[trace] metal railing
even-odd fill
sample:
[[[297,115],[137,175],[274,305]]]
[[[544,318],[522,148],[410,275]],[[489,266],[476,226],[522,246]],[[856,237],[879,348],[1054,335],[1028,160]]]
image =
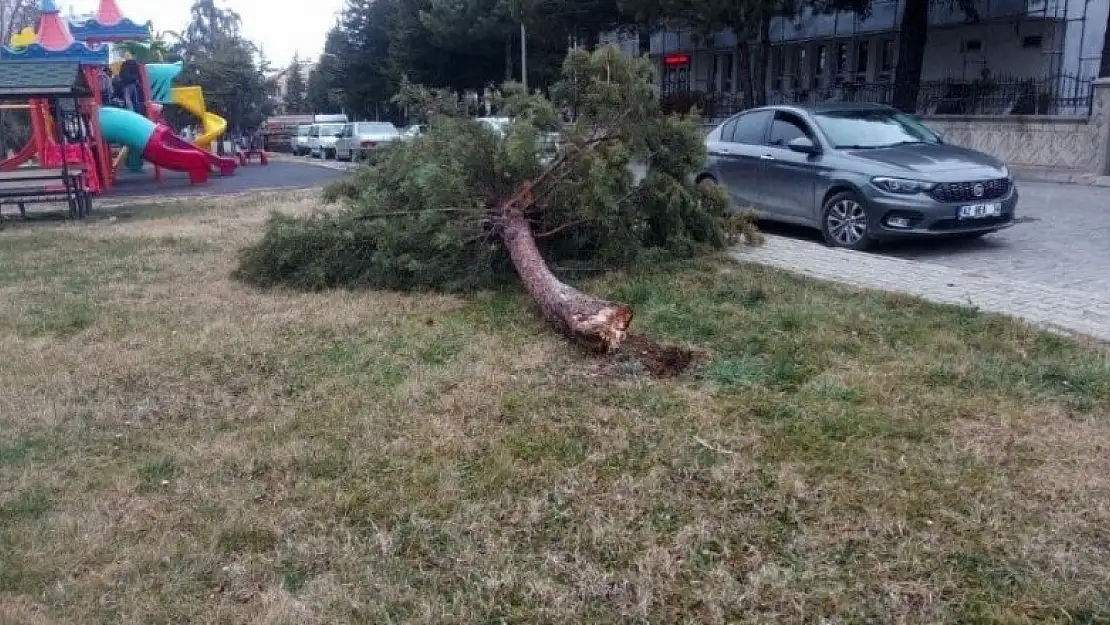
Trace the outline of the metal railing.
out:
[[[1040,115],[1086,117],[1092,113],[1094,79],[1068,75],[1060,75],[1041,79],[1033,78],[998,76],[985,73],[976,79],[948,79],[922,82],[916,85],[916,113],[920,115],[960,115],[983,116]],[[892,104],[896,84],[889,82],[842,82],[809,88],[773,89],[767,92],[767,104],[797,104],[802,105],[832,102]],[[745,109],[742,94],[687,91],[672,91],[661,96],[662,107],[669,112],[685,112],[696,106],[707,121],[724,119]]]

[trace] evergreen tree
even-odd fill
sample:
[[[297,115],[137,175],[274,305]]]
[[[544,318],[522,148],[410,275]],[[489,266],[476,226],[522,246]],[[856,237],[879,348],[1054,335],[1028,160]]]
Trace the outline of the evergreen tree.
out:
[[[307,88],[304,76],[304,68],[297,55],[286,70],[286,84],[283,104],[286,114],[301,114],[309,112],[307,104]]]
[[[272,111],[272,103],[270,99],[259,53],[253,43],[243,38],[240,33],[241,19],[237,13],[220,5],[214,0],[197,0],[192,6],[190,23],[178,40],[172,51],[185,62],[181,83],[188,85],[198,85],[203,88],[209,108],[226,118],[232,130],[247,130],[257,127]]]

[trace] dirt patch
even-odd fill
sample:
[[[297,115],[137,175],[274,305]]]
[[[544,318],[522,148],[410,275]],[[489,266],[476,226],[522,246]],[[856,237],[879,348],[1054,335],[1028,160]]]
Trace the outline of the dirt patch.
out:
[[[619,371],[624,372],[630,369],[640,369],[654,377],[667,378],[681,375],[703,360],[705,355],[695,350],[681,346],[661,343],[650,337],[642,335],[628,335],[620,350],[610,357],[610,363]]]

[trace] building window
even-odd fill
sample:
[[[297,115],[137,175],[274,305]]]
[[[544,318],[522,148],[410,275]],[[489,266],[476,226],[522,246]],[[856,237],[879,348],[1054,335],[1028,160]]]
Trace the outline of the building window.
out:
[[[784,65],[785,59],[783,47],[776,47],[771,50],[770,65],[770,72],[773,82],[772,88],[778,90],[788,88],[784,83],[785,68]]]
[[[835,48],[836,52],[834,61],[835,63],[833,73],[838,81],[846,79],[850,71],[849,44],[845,43],[838,43]]]
[[[734,71],[733,64],[733,53],[731,52],[722,55],[723,64],[722,69],[722,78],[723,80],[722,91],[729,93],[733,93],[733,75]]]
[[[865,82],[867,78],[867,74],[869,67],[870,41],[863,41],[856,44],[855,66],[856,80],[860,82]]]
[[[895,57],[896,51],[893,39],[884,39],[879,41],[879,57],[878,70],[876,78],[881,81],[888,81],[892,79],[895,68]]]
[[[819,45],[816,49],[812,78],[814,87],[818,87],[822,86],[825,80],[825,76],[827,69],[827,58],[828,54],[826,45]]]
[[[1043,36],[1041,35],[1023,36],[1022,43],[1022,48],[1029,49],[1038,49],[1042,48],[1043,40]]]
[[[978,53],[982,51],[983,45],[982,40],[965,40],[961,46],[961,52],[965,53]]]
[[[807,70],[807,54],[805,46],[797,46],[794,51],[792,66],[790,71],[794,78],[794,84],[790,87],[800,87],[803,83]]]

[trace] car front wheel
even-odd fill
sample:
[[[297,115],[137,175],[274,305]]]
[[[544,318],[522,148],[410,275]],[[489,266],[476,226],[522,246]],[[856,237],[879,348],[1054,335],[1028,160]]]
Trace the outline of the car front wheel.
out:
[[[867,210],[856,194],[846,190],[829,197],[823,208],[822,231],[825,241],[830,246],[862,251],[870,247],[873,242],[869,232],[869,224]]]

